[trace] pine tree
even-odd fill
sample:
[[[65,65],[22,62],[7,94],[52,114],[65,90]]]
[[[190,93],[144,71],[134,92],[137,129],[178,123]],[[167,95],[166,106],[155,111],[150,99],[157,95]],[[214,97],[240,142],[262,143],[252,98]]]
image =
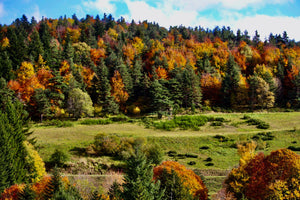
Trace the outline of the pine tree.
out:
[[[156,111],[159,119],[162,118],[163,114],[165,114],[168,112],[170,112],[171,107],[172,109],[173,101],[170,100],[170,95],[168,90],[164,85],[165,80],[161,79],[162,80],[154,80],[152,83],[150,91],[152,95],[152,105],[153,111]]]
[[[222,82],[223,101],[223,106],[228,107],[232,106],[231,105],[231,99],[235,97],[232,96],[236,93],[236,91],[239,85],[240,77],[240,71],[239,67],[235,61],[234,62],[234,58],[231,54],[228,59],[227,66],[227,68],[224,79]]]
[[[163,195],[163,191],[159,191],[159,183],[154,183],[152,179],[153,175],[153,168],[150,163],[148,163],[144,154],[140,149],[136,149],[136,155],[131,157],[126,161],[127,167],[127,172],[124,178],[125,182],[122,186],[123,186],[123,192],[121,195],[122,199],[127,200],[156,200],[161,199],[162,195]]]
[[[1,50],[1,47],[0,50],[0,77],[2,77],[8,81],[11,79],[12,79],[13,74],[12,73],[12,63],[10,59],[9,58],[8,54],[6,50]]]
[[[26,163],[25,158],[27,153],[24,144],[28,130],[26,127],[26,123],[28,123],[25,117],[23,108],[21,104],[17,102],[13,103],[7,102],[3,109],[0,110],[0,161],[0,193],[6,188],[14,184],[21,183],[26,181]]]
[[[200,107],[201,105],[201,101],[202,95],[201,90],[199,77],[196,75],[192,67],[193,66],[188,65],[183,71],[182,78],[182,88],[184,89],[183,96],[183,106],[187,108],[187,107],[191,107],[195,106],[196,107]]]
[[[160,190],[164,190],[164,194],[162,198],[162,200],[170,200],[168,199],[177,200],[192,200],[194,199],[192,195],[190,194],[189,189],[185,186],[184,185],[183,180],[178,177],[177,173],[173,170],[170,171],[172,172],[168,172],[165,168],[162,173],[157,179],[160,180],[161,185],[160,186]]]
[[[29,47],[28,52],[31,57],[32,55],[33,60],[31,61],[37,61],[39,57],[39,55],[42,55],[44,58],[44,50],[42,42],[41,42],[39,34],[37,30],[35,28],[34,30],[30,36]]]

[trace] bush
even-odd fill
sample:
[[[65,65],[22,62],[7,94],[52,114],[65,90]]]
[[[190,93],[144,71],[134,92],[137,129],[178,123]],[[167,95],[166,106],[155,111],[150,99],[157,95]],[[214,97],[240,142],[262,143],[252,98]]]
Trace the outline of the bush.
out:
[[[300,151],[300,147],[290,146],[287,148],[293,151]]]
[[[80,124],[87,125],[101,125],[110,124],[113,122],[109,119],[86,119],[82,121],[81,120]]]
[[[195,161],[191,161],[186,164],[190,165],[195,165],[197,163]]]
[[[216,135],[213,137],[219,140],[219,142],[227,142],[229,139],[227,137],[220,135]]]
[[[169,157],[174,157],[178,155],[176,151],[170,151],[167,153]]]
[[[213,160],[211,159],[213,158],[209,157],[203,161],[207,162],[211,162]]]
[[[249,125],[256,125],[257,128],[262,129],[267,129],[271,126],[269,124],[261,120],[252,118],[248,118],[250,119],[247,119],[246,123]]]
[[[252,138],[252,139],[256,140],[260,140],[260,139],[264,141],[273,140],[275,136],[274,136],[272,132],[261,132],[263,133],[258,133],[250,138]]]
[[[63,121],[56,119],[51,119],[53,120],[48,120],[43,122],[43,125],[45,126],[49,126],[64,127],[72,127],[73,125],[74,124],[70,121]]]
[[[214,122],[213,122],[209,125],[212,126],[222,126],[224,124],[220,121],[216,121]]]
[[[127,122],[129,119],[130,118],[124,115],[118,115],[116,116],[115,116],[108,118],[114,122]]]
[[[207,146],[203,146],[198,149],[202,150],[206,150],[210,148]]]
[[[206,163],[205,166],[214,166],[214,163]]]
[[[198,158],[198,155],[186,153],[185,156],[189,158]]]
[[[55,152],[51,155],[50,160],[49,160],[52,165],[55,166],[59,167],[63,167],[65,163],[69,160],[69,155],[65,152],[61,150],[57,149],[55,149]]]
[[[173,120],[169,120],[171,121],[162,121],[154,123],[153,126],[157,129],[165,130],[170,131],[176,128],[177,126]]]

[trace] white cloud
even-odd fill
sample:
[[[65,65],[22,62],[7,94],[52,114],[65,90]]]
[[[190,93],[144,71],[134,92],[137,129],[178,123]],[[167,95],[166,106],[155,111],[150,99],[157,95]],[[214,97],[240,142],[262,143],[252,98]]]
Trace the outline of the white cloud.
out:
[[[109,0],[96,0],[94,1],[87,1],[83,2],[83,4],[86,8],[91,9],[96,9],[102,12],[103,13],[115,14],[116,8],[116,7],[113,3],[113,1]]]
[[[43,15],[41,13],[38,5],[35,5],[33,9],[32,13],[29,14],[29,16],[35,16],[33,17],[37,20],[41,20]]]
[[[0,17],[3,17],[5,14],[5,12],[3,3],[0,2]]]
[[[134,19],[136,21],[141,21],[146,20],[159,23],[160,25],[168,28],[170,26],[180,25],[191,26],[195,24],[197,20],[197,15],[199,14],[195,11],[190,11],[174,9],[170,3],[159,3],[156,7],[152,7],[145,2],[141,1],[137,1],[125,0],[126,3],[130,13],[130,19]]]

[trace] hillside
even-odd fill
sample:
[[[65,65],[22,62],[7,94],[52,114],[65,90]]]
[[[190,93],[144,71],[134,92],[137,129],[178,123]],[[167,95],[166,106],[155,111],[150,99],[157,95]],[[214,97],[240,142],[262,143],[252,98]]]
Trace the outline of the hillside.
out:
[[[8,26],[0,26],[0,39],[1,43],[0,56],[0,76],[4,78],[17,97],[27,105],[27,109],[33,119],[38,119],[69,116],[77,118],[84,116],[123,113],[156,113],[160,116],[171,114],[181,109],[207,109],[216,108],[240,110],[248,110],[278,107],[295,108],[299,107],[299,90],[300,48],[298,43],[289,39],[287,33],[271,35],[266,41],[261,41],[258,33],[251,39],[246,31],[234,33],[229,27],[216,28],[212,30],[195,27],[172,27],[168,30],[156,24],[145,21],[128,23],[123,18],[116,20],[110,15],[104,15],[102,19],[98,16],[94,17],[89,15],[82,19],[78,19],[75,14],[70,18],[49,19],[45,18],[38,22],[33,18],[30,23],[24,15]],[[87,104],[78,103],[76,96],[81,96]]]

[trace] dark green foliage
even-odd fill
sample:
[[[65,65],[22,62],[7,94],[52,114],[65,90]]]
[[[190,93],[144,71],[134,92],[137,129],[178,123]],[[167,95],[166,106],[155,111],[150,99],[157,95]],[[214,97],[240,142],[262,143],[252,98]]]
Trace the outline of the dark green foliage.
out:
[[[71,127],[75,125],[70,121],[64,121],[56,119],[51,119],[53,120],[47,120],[43,122],[43,126],[49,126],[64,127]]]
[[[216,135],[213,137],[219,140],[219,142],[227,142],[229,139],[226,137],[222,135]]]
[[[26,182],[26,177],[27,171],[25,158],[27,154],[24,144],[27,135],[29,134],[28,129],[28,122],[25,115],[22,105],[17,102],[13,103],[7,102],[3,109],[0,110],[0,167],[0,193],[6,188],[14,184]]]
[[[162,173],[158,179],[159,181],[160,179],[160,185],[161,183],[160,189],[164,194],[162,198],[162,200],[167,200],[171,199],[178,200],[191,200],[194,198],[193,197],[190,193],[188,188],[185,186],[184,185],[183,181],[182,181],[174,170],[173,170],[170,172],[169,172],[165,169],[164,168]]]
[[[266,141],[273,140],[275,136],[274,136],[272,132],[261,132],[263,133],[258,133],[250,138],[252,138],[252,139],[256,140],[260,140],[260,139],[264,141]]]
[[[26,184],[25,188],[20,192],[18,196],[18,200],[35,200],[36,196],[36,193],[32,190],[30,185],[28,184]]]
[[[209,146],[203,146],[199,148],[201,150],[205,150],[209,149]]]
[[[50,90],[47,89],[45,90],[39,88],[34,91],[34,95],[31,97],[31,101],[35,103],[31,105],[29,105],[29,109],[31,114],[31,116],[37,116],[39,117],[41,122],[42,122],[44,117],[48,117],[50,114],[50,98]]]
[[[116,116],[110,117],[109,119],[114,122],[125,122],[129,120],[129,117],[128,117],[124,115],[118,115]]]
[[[197,163],[195,161],[191,161],[186,164],[190,165],[195,165]]]
[[[165,82],[162,78],[161,80],[154,80],[152,83],[151,87],[150,92],[152,96],[152,105],[153,111],[154,111],[158,114],[158,118],[161,119],[163,115],[168,115],[173,104],[173,102],[169,97],[169,92],[167,88],[165,86]]]
[[[12,66],[12,63],[10,59],[7,51],[6,50],[2,50],[0,46],[0,77],[4,77],[3,78],[8,81],[11,79],[12,79],[12,68],[13,70]]]
[[[175,129],[175,128],[179,128],[184,130],[191,129],[195,130],[199,130],[199,127],[204,125],[207,123],[208,119],[206,116],[202,116],[200,115],[198,116],[175,116],[172,120],[164,121],[157,122],[153,124],[154,127],[158,129],[168,130],[169,131]]]
[[[30,36],[29,46],[28,51],[29,55],[31,56],[33,60],[32,60],[33,62],[38,60],[39,55],[44,55],[44,50],[42,42],[41,42],[39,34],[35,28]]]
[[[262,129],[267,129],[271,126],[269,124],[261,120],[257,119],[249,118],[251,119],[249,119],[245,122],[249,125],[256,125],[257,128]]]
[[[300,147],[290,146],[287,148],[293,151],[300,151]]]
[[[238,85],[240,78],[240,69],[236,62],[235,63],[233,55],[230,55],[228,59],[227,66],[227,70],[225,74],[225,76],[222,82],[223,101],[223,106],[226,107],[230,107],[232,102],[231,103],[232,95],[234,95],[238,87]]]
[[[144,151],[147,158],[147,160],[149,160],[152,164],[157,165],[158,165],[162,162],[163,158],[163,153],[162,149],[159,145],[155,143],[156,144],[151,144],[145,147],[146,148],[142,151]]]
[[[113,122],[111,119],[84,119],[84,120],[80,122],[80,124],[87,125],[102,125],[114,123]]]
[[[177,152],[175,151],[171,151],[167,152],[167,153],[169,157],[173,157],[177,156]]]
[[[135,156],[130,157],[126,162],[127,167],[126,168],[126,174],[124,178],[125,183],[122,185],[123,189],[121,196],[122,199],[127,200],[140,200],[144,199],[151,200],[161,199],[161,198],[165,190],[160,190],[160,184],[156,183],[152,180],[153,174],[153,168],[142,151],[140,149],[136,149]]]
[[[208,163],[204,165],[208,166],[214,166],[214,164],[212,163]]]
[[[57,149],[55,149],[55,151],[51,156],[49,160],[52,165],[55,166],[59,167],[63,167],[65,163],[69,160],[69,155],[65,152],[61,150]]]
[[[213,158],[209,157],[203,161],[207,162],[211,162],[213,160],[211,159]]]

